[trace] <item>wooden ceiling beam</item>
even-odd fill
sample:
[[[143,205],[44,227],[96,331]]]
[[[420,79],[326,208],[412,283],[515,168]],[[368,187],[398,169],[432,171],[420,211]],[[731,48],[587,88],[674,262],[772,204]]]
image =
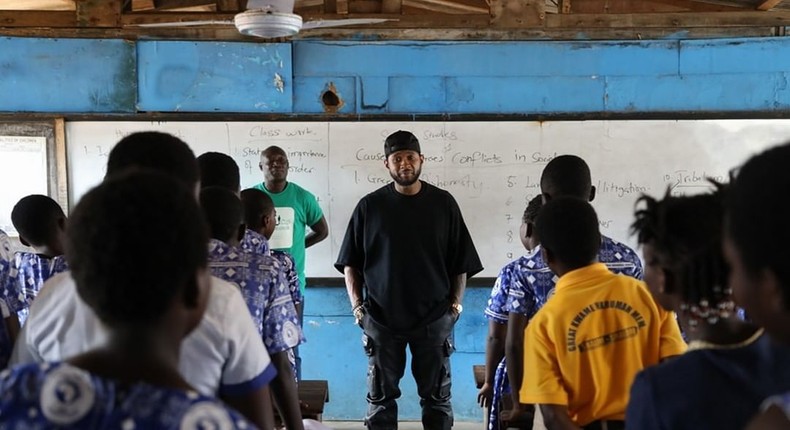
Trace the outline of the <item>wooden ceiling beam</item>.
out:
[[[402,10],[403,2],[402,0],[381,0],[381,9],[382,13],[395,14],[402,14]]]
[[[325,14],[329,14],[346,15],[349,13],[349,9],[348,0],[323,0],[324,9],[323,10]]]
[[[119,27],[123,10],[123,0],[76,0],[76,18],[79,26],[88,27]]]
[[[491,21],[491,26],[496,27],[518,28],[529,27],[537,27],[542,26],[546,15],[545,10],[545,0],[490,0],[489,6]]]
[[[0,27],[41,27],[64,28],[73,28],[78,26],[76,13],[73,11],[40,11],[0,10]]]
[[[744,11],[742,12],[663,13],[625,14],[569,14],[547,15],[546,20],[546,28],[686,28],[709,27],[738,27],[761,26],[779,27],[790,25],[790,12],[776,11],[769,12],[755,11]]]
[[[216,0],[154,0],[155,9],[160,10],[168,10],[190,8],[195,7],[199,7],[212,6],[215,10],[217,5]]]
[[[378,40],[486,40],[490,41],[543,40],[571,40],[578,41],[582,35],[586,40],[623,40],[662,39],[677,32],[677,28],[592,28],[588,29],[568,28],[523,28],[519,29],[468,27],[459,26],[454,28],[365,28],[345,27],[318,29],[300,32],[295,40],[323,39],[374,38]],[[114,29],[102,28],[36,28],[30,27],[0,28],[0,36],[63,38],[121,38],[130,40],[155,38],[165,40],[200,40],[265,42],[266,40],[240,35],[232,25],[218,27],[166,28],[147,29],[135,28]],[[777,36],[776,27],[763,26],[759,27],[688,28],[686,33],[686,38],[755,37]],[[277,39],[281,41],[289,39]]]
[[[689,0],[580,0],[572,3],[570,13],[610,13],[614,14],[631,13],[660,13],[683,12],[712,12],[741,11],[748,10],[748,8],[719,5]],[[560,0],[569,2],[571,0]]]
[[[756,7],[757,10],[763,11],[767,11],[772,9],[779,5],[784,0],[765,0]]]
[[[447,0],[403,0],[403,5],[410,7],[443,13],[453,14],[460,13],[483,14],[489,14],[489,8],[480,6],[476,6]]]
[[[238,12],[243,10],[239,0],[216,0],[216,8],[218,11],[233,12]]]

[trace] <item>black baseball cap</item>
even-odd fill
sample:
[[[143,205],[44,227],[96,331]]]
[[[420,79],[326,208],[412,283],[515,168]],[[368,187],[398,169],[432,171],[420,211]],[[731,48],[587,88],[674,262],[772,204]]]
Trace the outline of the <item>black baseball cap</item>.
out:
[[[403,150],[410,150],[418,152],[416,153],[421,153],[419,141],[415,135],[408,131],[399,130],[391,134],[386,138],[384,146],[384,152],[386,157],[395,152]]]

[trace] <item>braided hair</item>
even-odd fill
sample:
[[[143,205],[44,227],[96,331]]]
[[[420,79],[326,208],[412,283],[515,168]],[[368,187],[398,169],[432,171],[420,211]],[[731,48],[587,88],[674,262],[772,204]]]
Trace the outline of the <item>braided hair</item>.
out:
[[[679,296],[682,302],[681,309],[692,314],[691,324],[696,325],[697,320],[704,319],[712,324],[723,318],[727,318],[734,309],[730,291],[727,286],[729,270],[722,251],[725,193],[724,185],[714,183],[714,192],[692,196],[671,196],[669,190],[661,201],[643,194],[637,201],[636,220],[630,228],[640,244],[651,244],[657,257],[658,263],[666,277],[665,292]]]

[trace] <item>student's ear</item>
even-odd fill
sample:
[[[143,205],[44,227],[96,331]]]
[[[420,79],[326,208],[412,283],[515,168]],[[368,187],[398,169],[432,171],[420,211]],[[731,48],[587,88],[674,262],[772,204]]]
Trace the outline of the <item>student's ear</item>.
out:
[[[263,173],[264,169],[262,162],[259,162],[259,171],[260,169]]]
[[[385,168],[389,169],[389,167],[388,158],[383,159]]]
[[[237,233],[237,240],[242,241],[245,235],[246,231],[246,225],[247,224],[243,223],[239,225]]]
[[[534,232],[534,227],[533,223],[526,223],[525,225],[526,227],[525,232],[525,236],[526,238],[530,238],[533,236]]]
[[[551,195],[547,192],[542,192],[541,195],[541,199],[543,204],[544,204],[548,203],[551,199]]]
[[[590,202],[592,202],[594,199],[596,195],[596,188],[595,186],[591,186],[590,194],[588,200]]]
[[[58,227],[62,230],[65,231],[66,227],[66,223],[67,221],[65,217],[65,216],[58,218],[57,223]]]
[[[30,243],[26,240],[25,239],[21,234],[19,237],[20,242],[25,246],[27,247],[31,247]]]

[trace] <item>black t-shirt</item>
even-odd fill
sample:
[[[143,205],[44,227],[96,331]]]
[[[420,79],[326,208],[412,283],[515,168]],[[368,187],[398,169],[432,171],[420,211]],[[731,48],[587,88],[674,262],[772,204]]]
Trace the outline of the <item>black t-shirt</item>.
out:
[[[400,331],[413,329],[434,320],[447,311],[450,300],[451,278],[466,272],[468,278],[482,270],[481,263],[456,201],[449,193],[422,181],[421,191],[411,196],[397,193],[393,182],[369,194],[360,200],[353,213],[335,267],[342,272],[347,265],[361,270],[372,317],[391,329]]]

